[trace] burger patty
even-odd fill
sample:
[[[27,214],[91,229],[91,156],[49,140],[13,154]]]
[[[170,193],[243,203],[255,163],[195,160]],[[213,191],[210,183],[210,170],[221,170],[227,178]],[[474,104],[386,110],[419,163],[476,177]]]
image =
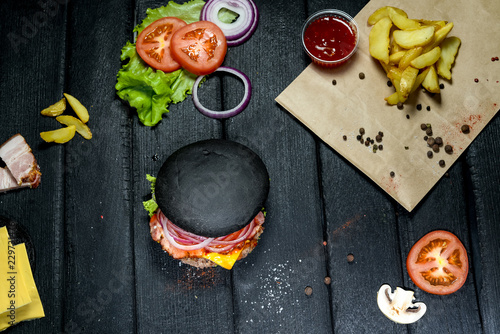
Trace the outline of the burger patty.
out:
[[[160,244],[163,250],[170,254],[173,258],[177,259],[186,264],[200,268],[213,267],[217,266],[217,264],[208,259],[201,257],[205,254],[206,250],[202,248],[202,249],[187,251],[179,249],[170,244],[170,243],[164,235],[164,231],[160,222],[153,217],[157,216],[155,214],[150,221],[150,232],[152,239]],[[239,261],[244,258],[256,247],[258,240],[264,229],[262,225],[258,225],[257,231],[253,237],[241,243],[243,245],[243,249],[238,258]]]

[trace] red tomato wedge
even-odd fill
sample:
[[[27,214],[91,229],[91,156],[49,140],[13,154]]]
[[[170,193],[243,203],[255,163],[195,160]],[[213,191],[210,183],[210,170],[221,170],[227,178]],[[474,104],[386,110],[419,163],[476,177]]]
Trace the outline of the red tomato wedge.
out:
[[[187,23],[182,20],[175,17],[165,17],[155,21],[146,27],[137,37],[136,46],[137,51],[141,58],[150,66],[158,70],[165,72],[172,72],[181,68],[181,65],[172,58],[170,50],[171,46],[171,40],[174,33],[179,29],[187,25]]]
[[[453,234],[449,232],[441,230],[437,230],[427,234],[414,244],[408,255],[406,264],[409,275],[413,282],[421,289],[432,294],[443,295],[450,294],[461,288],[467,279],[469,265],[467,253],[465,248],[458,238]]]
[[[226,39],[221,29],[213,23],[208,21],[199,21],[187,25],[176,31],[172,37],[171,44],[171,50],[172,56],[176,61],[180,63],[183,68],[194,74],[199,76],[209,74],[215,71],[222,63],[227,51],[227,44]]]

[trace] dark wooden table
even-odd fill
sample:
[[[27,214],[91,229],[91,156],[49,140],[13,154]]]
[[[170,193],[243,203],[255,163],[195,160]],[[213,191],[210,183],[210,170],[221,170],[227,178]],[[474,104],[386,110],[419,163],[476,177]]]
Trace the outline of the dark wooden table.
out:
[[[229,50],[224,64],[244,71],[253,83],[253,97],[246,111],[226,121],[213,120],[197,112],[190,98],[172,107],[158,126],[151,128],[141,125],[134,111],[119,100],[114,87],[120,66],[120,48],[133,37],[132,28],[145,17],[146,8],[159,7],[167,2],[120,0],[98,1],[63,0],[17,1],[7,0],[0,5],[0,143],[20,132],[32,147],[43,174],[40,188],[0,194],[0,215],[14,219],[28,228],[36,248],[36,269],[34,275],[47,317],[18,325],[8,333],[402,333],[498,333],[500,326],[500,168],[500,119],[496,116],[412,213],[408,212],[276,103],[274,99],[310,62],[301,47],[300,28],[308,15],[323,8],[337,8],[356,16],[367,1],[272,1],[256,0],[261,15],[258,29],[247,43]],[[221,268],[198,270],[171,259],[150,239],[147,214],[141,206],[150,193],[146,173],[156,174],[164,158],[183,145],[206,138],[226,138],[246,144],[262,157],[271,174],[271,189],[267,203],[266,230],[254,252],[230,271]],[[457,234],[469,252],[470,272],[466,283],[458,292],[447,296],[431,295],[417,288],[407,274],[405,260],[411,246],[427,232],[442,228]],[[74,95],[89,108],[93,140],[85,140],[78,136],[65,145],[45,144],[38,133],[59,127],[54,119],[40,116],[40,110],[60,99],[64,91]],[[377,308],[376,293],[383,283],[415,290],[416,300],[427,303],[428,313],[414,325],[398,325],[387,319]],[[234,105],[240,97],[230,80],[222,79],[212,98],[221,105]],[[305,288],[312,287],[312,295],[306,295]],[[323,283],[326,276],[331,278],[331,284]]]

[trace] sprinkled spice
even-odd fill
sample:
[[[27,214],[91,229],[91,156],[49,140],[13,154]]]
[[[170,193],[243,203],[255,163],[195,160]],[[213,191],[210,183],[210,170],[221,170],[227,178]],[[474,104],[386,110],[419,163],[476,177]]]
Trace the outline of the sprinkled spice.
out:
[[[423,138],[426,142],[428,140],[428,136],[424,136]]]
[[[395,175],[394,171],[391,171],[390,174],[391,178],[394,178],[395,176]]]
[[[479,81],[478,77],[477,79],[476,77],[474,80],[475,83],[478,83]]]
[[[331,284],[331,278],[327,276],[327,277],[324,278],[324,283],[327,285]]]
[[[470,132],[470,129],[468,125],[467,124],[463,124],[465,125],[462,125],[461,130],[464,134],[466,134]]]
[[[362,72],[359,73],[359,77],[362,81],[365,77],[365,74]]]
[[[311,296],[313,291],[312,287],[308,286],[305,288],[305,293],[307,296]]]
[[[439,166],[441,167],[445,167],[445,161],[444,160],[440,160],[439,162]]]
[[[416,107],[416,109],[420,111],[421,109],[422,111],[422,105],[421,104],[417,104]]]
[[[426,108],[427,111],[430,111],[431,109],[430,105],[429,107],[428,105]]]
[[[404,106],[402,102],[398,102],[397,104],[397,108],[400,110],[401,110],[405,107]]]
[[[452,154],[453,153],[453,149],[451,145],[446,145],[445,148],[445,152],[449,154]]]
[[[408,113],[406,116],[407,119],[410,119],[410,115]]]
[[[347,256],[347,260],[350,264],[351,263],[354,261],[354,255],[352,254],[348,254]]]
[[[405,148],[404,146],[405,150],[409,150],[409,146],[405,146]]]
[[[389,79],[387,82],[387,86],[390,87],[392,87],[392,83]]]
[[[434,157],[433,156],[433,152],[432,151],[428,151],[427,153],[427,157],[430,158]]]
[[[440,89],[444,89],[444,87],[445,87],[443,83],[442,83],[439,85]]]
[[[337,83],[337,82],[334,78],[332,81],[332,85],[336,85]]]
[[[345,135],[343,135],[343,140],[346,141],[347,140],[347,136]]]

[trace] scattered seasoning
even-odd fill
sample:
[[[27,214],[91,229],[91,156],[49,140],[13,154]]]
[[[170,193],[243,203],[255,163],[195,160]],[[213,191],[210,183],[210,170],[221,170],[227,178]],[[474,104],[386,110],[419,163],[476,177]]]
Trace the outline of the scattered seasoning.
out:
[[[327,276],[327,277],[324,278],[324,283],[327,285],[331,284],[331,278]]]
[[[444,160],[440,160],[439,162],[439,166],[441,167],[445,167],[445,161]]]
[[[426,142],[427,141],[429,137],[428,136],[424,136],[423,138]]]
[[[436,137],[435,139],[435,143],[441,147],[443,145],[443,141],[441,137]]]
[[[401,110],[405,107],[404,106],[402,102],[398,102],[397,104],[397,108],[400,110]]]
[[[326,246],[327,245],[327,241],[323,241],[323,245]]]
[[[360,139],[361,141],[361,135],[357,135],[356,139],[359,141]]]
[[[394,178],[395,176],[395,175],[394,171],[391,171],[390,174],[391,178]]]
[[[367,137],[366,140],[370,142],[371,142],[371,138],[369,137]]]
[[[365,142],[365,146],[369,147],[368,146],[370,145],[370,141],[366,140]]]
[[[442,83],[439,85],[440,89],[444,89],[444,87],[445,87],[443,83]]]
[[[374,144],[375,140],[374,142],[374,139],[371,139],[370,142],[372,144]]]
[[[428,151],[427,153],[427,157],[430,158],[434,157],[433,156],[433,152],[432,151]]]
[[[439,146],[438,144],[434,144],[433,146],[432,144],[432,150],[436,153],[438,153],[440,149],[439,150]]]
[[[405,146],[405,150],[408,150],[410,148],[407,146]]]
[[[377,153],[376,152],[378,148],[377,144],[376,146],[375,144],[372,149],[373,153]]]
[[[422,111],[422,105],[421,104],[417,104],[416,107],[416,109],[420,111],[421,109]]]
[[[307,296],[311,296],[313,291],[312,287],[308,286],[305,288],[305,293]]]
[[[359,73],[359,77],[362,81],[365,77],[365,74],[362,72]]]
[[[379,150],[383,150],[383,145],[381,144],[379,144],[378,147]]]
[[[420,127],[422,128],[420,129],[425,131],[427,128],[427,124],[423,123],[422,123]]]
[[[432,133],[432,128],[428,127],[426,130],[426,134],[429,136],[432,136],[433,132]]]
[[[462,125],[461,130],[464,134],[466,134],[470,132],[470,129],[468,125],[467,124],[463,124],[465,125]]]
[[[428,105],[426,108],[427,111],[430,111],[431,109],[430,105],[429,107]]]
[[[478,77],[477,79],[476,77],[474,80],[475,83],[478,83],[479,81]]]
[[[453,149],[451,145],[446,145],[445,148],[445,152],[449,154],[452,154],[453,153]]]
[[[408,113],[406,116],[407,119],[410,119],[410,115]]]
[[[334,85],[334,87],[337,83],[337,82],[334,78],[332,81],[332,85]]]
[[[363,135],[365,134],[365,129],[364,128],[360,128],[359,131],[360,134]]]
[[[433,137],[429,137],[427,140],[427,144],[430,146],[433,146],[435,143],[435,139]]]
[[[387,86],[390,87],[392,87],[392,83],[389,79],[387,82]]]
[[[378,134],[379,136],[383,137],[384,135],[382,131],[379,131]]]
[[[347,255],[347,260],[350,264],[351,263],[354,261],[354,255],[350,253],[350,254]]]
[[[375,139],[376,139],[376,140],[379,144],[382,140],[382,136],[379,134],[378,134]]]
[[[360,139],[360,143],[363,144],[365,143],[364,139]]]
[[[345,141],[347,140],[347,136],[345,134],[343,137],[344,142]]]

